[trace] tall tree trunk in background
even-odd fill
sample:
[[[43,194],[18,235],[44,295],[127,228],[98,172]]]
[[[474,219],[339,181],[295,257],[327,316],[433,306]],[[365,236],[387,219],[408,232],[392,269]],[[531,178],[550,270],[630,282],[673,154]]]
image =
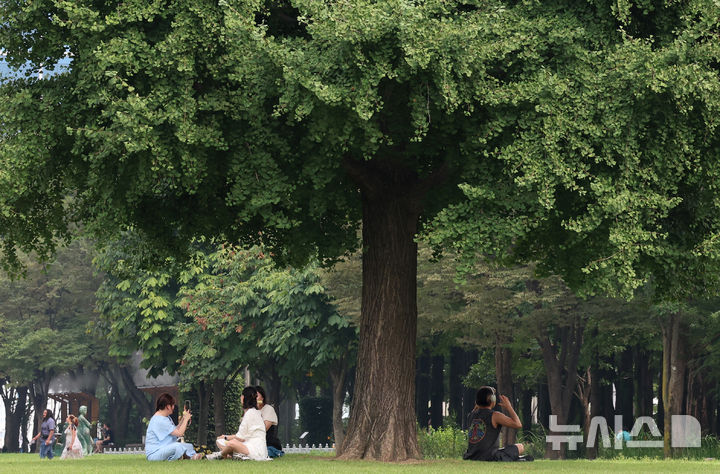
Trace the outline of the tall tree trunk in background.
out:
[[[662,380],[664,417],[664,454],[666,458],[672,457],[671,439],[672,427],[672,415],[678,415],[682,413],[684,399],[683,394],[686,364],[685,353],[685,343],[683,317],[680,313],[673,313],[662,322],[663,344],[663,371]]]
[[[432,365],[429,350],[422,351],[417,360],[416,379],[415,409],[417,421],[421,428],[427,428],[430,423],[429,403],[430,401],[431,372]]]
[[[633,377],[633,348],[629,347],[624,349],[619,358],[617,365],[616,390],[616,410],[623,418],[623,430],[630,431],[634,422],[633,417],[634,384]]]
[[[207,445],[208,430],[210,397],[212,396],[213,388],[212,384],[204,382],[200,382],[197,388],[197,392],[199,407],[196,413],[198,414],[196,420],[192,420],[193,423],[197,421],[197,444],[202,445]]]
[[[226,433],[225,426],[225,380],[219,379],[214,380],[212,385],[213,395],[213,409],[214,431],[217,437],[221,434]]]
[[[381,461],[397,461],[420,459],[421,455],[417,441],[415,413],[413,407],[415,396],[415,370],[417,319],[417,247],[415,236],[423,198],[426,192],[416,174],[391,164],[385,169],[372,169],[373,164],[360,164],[347,162],[348,172],[360,186],[362,206],[363,274],[361,320],[355,386],[355,394],[348,430],[341,449],[338,453],[341,459],[369,459]]]
[[[278,428],[280,440],[283,445],[287,445],[297,442],[297,440],[292,439],[292,428],[295,422],[296,410],[296,397],[294,388],[286,388],[282,401],[278,406],[279,406],[278,416],[282,423],[279,422]]]
[[[577,368],[584,329],[584,325],[579,316],[574,316],[571,326],[561,327],[557,329],[558,336],[556,341],[552,342],[547,330],[536,337],[542,351],[543,359],[547,375],[549,396],[552,414],[557,416],[557,425],[567,424],[571,401],[574,396],[577,380]],[[567,445],[563,443],[560,450],[553,450],[549,442],[547,448],[547,456],[552,459],[565,459]],[[550,434],[567,435],[567,433],[554,433]]]
[[[577,387],[577,395],[582,407],[583,420],[582,421],[584,440],[586,440],[586,446],[589,439],[590,424],[592,416],[591,411],[592,385],[592,374],[591,369],[589,366],[585,371],[583,377],[579,377]],[[597,450],[596,452],[597,443],[595,443],[593,448],[586,447],[586,457],[593,460],[596,456]]]
[[[476,400],[477,387],[464,387],[463,393],[462,429],[469,429],[468,417],[469,413],[473,410]],[[466,374],[473,365],[477,363],[479,356],[477,348],[466,352]]]
[[[336,450],[340,450],[344,439],[344,428],[342,418],[342,413],[345,396],[345,380],[347,373],[347,361],[344,357],[334,362],[331,366],[329,373],[332,385],[332,392],[333,406],[332,413],[333,431]]]
[[[444,391],[444,365],[445,359],[443,355],[434,355],[432,358],[431,381],[430,392],[431,390],[431,424],[434,429],[437,429],[443,426],[443,413]]]
[[[514,408],[516,405],[516,401],[513,392],[512,367],[512,353],[510,349],[503,346],[503,341],[496,337],[495,346],[495,363],[497,387],[498,394],[507,396]],[[504,446],[515,444],[516,438],[516,430],[504,426],[501,430],[502,444]]]
[[[635,416],[653,416],[653,394],[652,379],[650,369],[650,359],[648,351],[637,345],[634,350],[635,368],[635,373],[634,377],[635,381],[636,405]]]
[[[452,418],[457,426],[462,426],[463,410],[463,391],[462,378],[466,375],[467,371],[465,367],[466,363],[465,351],[459,347],[454,346],[450,349],[449,372],[449,411]]]
[[[532,390],[526,389],[522,391],[520,401],[521,415],[521,419],[523,426],[523,433],[530,433],[532,429],[532,398],[533,394]]]
[[[133,401],[138,411],[141,418],[145,418],[149,420],[153,415],[155,411],[154,400],[136,386],[132,374],[128,366],[118,366],[117,369],[120,379],[122,382],[123,386]]]
[[[664,421],[664,416],[665,414],[663,398],[664,394],[663,376],[663,369],[664,363],[661,358],[661,369],[657,375],[658,386],[657,394],[658,404],[656,416],[658,426],[660,430],[664,433],[665,428]]]
[[[5,431],[3,452],[20,452],[20,437],[26,413],[27,403],[28,387],[23,387],[13,388],[9,387],[0,387],[5,411]]]
[[[549,428],[549,416],[551,413],[551,408],[549,398],[549,394],[548,387],[547,383],[540,383],[538,386],[538,423],[547,431]]]

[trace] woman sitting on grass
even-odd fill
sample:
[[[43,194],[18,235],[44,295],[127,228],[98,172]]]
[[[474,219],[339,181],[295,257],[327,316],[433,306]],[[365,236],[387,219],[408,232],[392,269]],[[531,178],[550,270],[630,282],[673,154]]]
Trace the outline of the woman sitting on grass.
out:
[[[146,432],[145,449],[147,461],[161,461],[166,460],[171,461],[181,459],[190,459],[197,460],[204,456],[200,453],[196,453],[192,444],[178,442],[178,438],[184,435],[191,417],[190,411],[186,409],[178,426],[176,426],[170,417],[174,410],[176,402],[173,396],[167,393],[162,393],[158,399],[156,405],[157,410],[150,421]]]
[[[236,454],[240,457],[246,457],[252,460],[268,460],[268,455],[266,441],[266,432],[265,425],[260,412],[257,408],[257,391],[252,387],[246,387],[243,391],[241,397],[241,401],[244,411],[244,415],[240,424],[238,431],[235,435],[223,435],[218,438],[217,443],[223,450],[208,456],[207,459],[221,459],[231,458]]]
[[[278,418],[273,406],[268,403],[265,391],[260,385],[254,387],[257,392],[257,404],[264,422],[266,430],[266,441],[269,457],[273,458],[281,456],[285,454],[282,450],[282,446],[277,434],[278,430]]]

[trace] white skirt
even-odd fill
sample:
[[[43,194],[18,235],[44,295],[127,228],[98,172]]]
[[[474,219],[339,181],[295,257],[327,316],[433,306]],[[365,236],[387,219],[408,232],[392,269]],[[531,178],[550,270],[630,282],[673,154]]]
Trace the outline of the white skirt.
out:
[[[249,457],[253,460],[265,460],[269,459],[267,449],[266,443],[264,439],[250,439],[243,442],[248,449],[249,453]],[[227,445],[227,441],[222,438],[217,438],[216,443],[219,448],[222,449]]]

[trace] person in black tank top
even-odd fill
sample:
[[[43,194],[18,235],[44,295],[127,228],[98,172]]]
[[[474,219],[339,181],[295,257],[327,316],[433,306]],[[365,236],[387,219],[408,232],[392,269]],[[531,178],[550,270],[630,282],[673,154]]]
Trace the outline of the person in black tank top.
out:
[[[468,460],[491,461],[531,461],[532,457],[522,455],[525,447],[521,444],[509,445],[499,449],[499,436],[502,426],[517,429],[523,427],[507,396],[501,396],[499,404],[493,387],[484,386],[479,389],[476,396],[476,405],[473,411],[468,416],[468,447],[462,458]],[[509,416],[493,409],[496,405],[503,408],[508,412]]]

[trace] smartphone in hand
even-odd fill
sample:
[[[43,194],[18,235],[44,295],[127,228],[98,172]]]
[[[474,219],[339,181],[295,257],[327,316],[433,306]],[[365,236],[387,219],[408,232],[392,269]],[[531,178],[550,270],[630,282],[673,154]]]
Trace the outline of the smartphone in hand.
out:
[[[191,404],[190,400],[185,400],[184,403],[184,411],[185,411],[189,413],[191,412]],[[191,422],[191,421],[189,419],[188,424],[189,426]]]

